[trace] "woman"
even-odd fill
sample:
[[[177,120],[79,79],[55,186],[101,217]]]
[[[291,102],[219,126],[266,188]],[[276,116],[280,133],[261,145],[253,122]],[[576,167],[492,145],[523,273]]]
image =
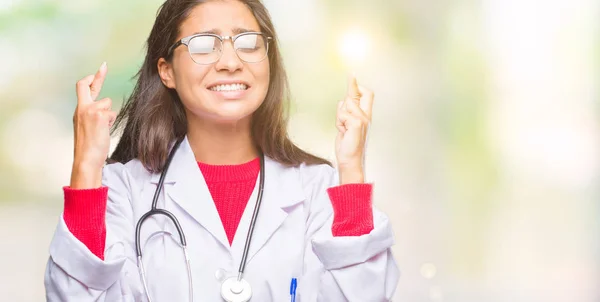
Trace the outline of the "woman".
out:
[[[107,72],[106,63],[95,73],[77,82],[78,102],[74,117],[75,153],[70,186],[64,188],[65,208],[52,241],[45,279],[48,301],[181,301],[219,301],[289,301],[386,301],[392,298],[399,276],[390,248],[393,243],[391,227],[385,215],[371,207],[371,185],[364,183],[363,153],[367,129],[370,121],[373,94],[351,78],[346,99],[338,104],[336,149],[337,171],[325,160],[304,152],[289,140],[286,129],[287,85],[274,29],[266,8],[258,0],[196,1],[168,0],[161,7],[147,43],[147,54],[134,91],[118,116],[111,109],[111,99],[96,100]],[[104,165],[109,149],[109,131],[113,123],[124,132],[108,164]],[[157,209],[168,210],[177,220],[176,224],[165,212],[142,219],[155,201]],[[181,245],[186,245],[187,256],[182,252]],[[185,237],[179,235],[178,225]]]

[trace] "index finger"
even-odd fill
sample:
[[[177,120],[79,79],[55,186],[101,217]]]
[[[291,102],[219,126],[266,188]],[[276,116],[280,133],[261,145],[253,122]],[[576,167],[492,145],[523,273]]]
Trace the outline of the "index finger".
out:
[[[96,100],[96,99],[100,93],[105,78],[107,73],[107,67],[106,62],[103,62],[96,74],[95,74],[93,82],[91,83],[90,90],[90,95],[92,100]]]

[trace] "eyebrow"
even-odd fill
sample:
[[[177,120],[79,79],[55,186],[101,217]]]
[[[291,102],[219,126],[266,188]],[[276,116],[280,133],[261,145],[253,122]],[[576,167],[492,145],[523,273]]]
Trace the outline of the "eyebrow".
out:
[[[241,33],[250,32],[259,32],[261,31],[251,29],[241,28],[237,27],[232,29],[233,35],[236,35]],[[220,35],[221,33],[221,31],[217,29],[210,29],[210,30],[198,32],[193,33],[193,35],[200,34],[213,34]]]

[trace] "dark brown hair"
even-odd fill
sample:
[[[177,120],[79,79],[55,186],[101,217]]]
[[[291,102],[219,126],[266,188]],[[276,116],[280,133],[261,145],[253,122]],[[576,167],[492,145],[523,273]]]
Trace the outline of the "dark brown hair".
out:
[[[187,132],[187,123],[185,110],[175,90],[167,88],[162,82],[158,74],[157,63],[160,57],[170,60],[167,56],[169,48],[176,40],[179,34],[179,28],[195,6],[211,0],[167,0],[158,10],[157,16],[146,45],[147,52],[142,66],[136,75],[137,81],[132,94],[125,102],[117,117],[112,133],[122,128],[122,135],[109,161],[125,163],[136,158],[151,172],[161,172],[169,152],[170,145],[176,140],[185,136]],[[259,108],[253,113],[251,130],[254,142],[263,153],[276,161],[289,166],[297,166],[303,163],[310,164],[332,164],[328,161],[305,152],[293,143],[288,136],[287,129],[290,103],[289,88],[279,49],[277,36],[268,11],[260,0],[239,0],[250,9],[257,21],[262,32],[273,38],[269,47],[268,59],[271,70],[267,95]]]

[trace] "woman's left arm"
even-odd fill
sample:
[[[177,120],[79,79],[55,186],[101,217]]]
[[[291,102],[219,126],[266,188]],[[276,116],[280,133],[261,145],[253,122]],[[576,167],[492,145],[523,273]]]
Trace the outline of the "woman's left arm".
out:
[[[310,301],[390,301],[395,291],[400,274],[391,250],[394,241],[392,228],[387,216],[373,207],[371,199],[372,185],[364,183],[364,158],[366,141],[371,118],[371,111],[374,97],[373,92],[357,84],[353,75],[349,81],[347,98],[338,104],[336,125],[339,131],[336,142],[337,171],[329,167],[323,167],[310,176],[312,187],[310,207],[307,219],[306,240],[310,242],[305,253],[304,268],[304,276],[311,276],[305,283],[317,282],[308,287],[319,289],[310,293],[304,292]]]
[[[367,193],[363,192],[341,202],[347,203],[351,201],[366,202],[351,210],[336,209],[331,190],[354,190],[353,185],[336,186],[339,182],[337,172],[328,166],[314,167],[305,175],[312,184],[305,237],[307,243],[304,256],[303,277],[298,286],[302,301],[370,301],[390,301],[394,295],[400,276],[399,270],[391,250],[394,243],[392,227],[387,216],[372,206],[370,198],[365,199]],[[370,195],[369,187],[360,189],[366,189]]]

